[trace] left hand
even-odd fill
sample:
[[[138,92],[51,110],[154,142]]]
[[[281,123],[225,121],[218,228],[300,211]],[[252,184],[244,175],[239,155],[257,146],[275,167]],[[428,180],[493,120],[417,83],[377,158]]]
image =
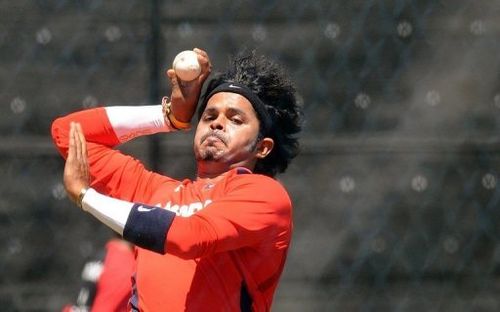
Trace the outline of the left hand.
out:
[[[82,189],[88,187],[90,183],[90,176],[88,162],[86,142],[80,123],[71,122],[69,134],[69,143],[68,156],[66,160],[63,179],[65,188],[69,198],[77,204],[78,198]]]

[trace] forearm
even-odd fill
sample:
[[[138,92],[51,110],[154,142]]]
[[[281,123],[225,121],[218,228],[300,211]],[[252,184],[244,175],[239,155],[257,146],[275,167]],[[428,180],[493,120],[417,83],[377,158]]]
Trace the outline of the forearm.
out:
[[[122,236],[126,240],[138,246],[161,254],[165,253],[164,247],[166,237],[172,222],[175,217],[175,213],[161,208],[125,201],[103,195],[91,188],[84,194],[81,204],[83,210],[91,214],[104,224]]]
[[[110,228],[122,236],[126,240],[142,248],[147,249],[162,254],[168,252],[176,255],[182,258],[194,258],[209,252],[210,246],[209,241],[215,241],[218,235],[209,230],[210,226],[201,219],[188,221],[189,218],[178,218],[174,212],[158,207],[154,207],[142,204],[125,201],[106,196],[90,188],[85,194],[82,199],[81,205],[83,210],[91,214],[97,219]],[[183,240],[187,240],[191,243],[183,242],[182,246],[174,242],[166,243],[170,232],[180,231],[176,237],[183,236]],[[194,231],[200,235],[190,235],[188,231]],[[173,227],[174,220],[182,222]],[[166,245],[172,246],[171,250],[166,250]],[[204,240],[209,244],[202,244]],[[205,237],[212,238],[206,241]],[[188,229],[181,229],[185,227]],[[187,221],[190,225],[186,224]]]
[[[148,106],[114,106],[105,108],[110,125],[120,143],[124,143],[136,137],[140,136],[153,134],[161,132],[168,132],[174,130],[168,121],[164,118],[161,105],[150,105]]]
[[[161,105],[152,105],[148,106],[126,106],[104,107],[80,111],[68,115],[55,120],[52,125],[52,136],[55,144],[63,156],[66,155],[69,141],[68,137],[70,122],[76,122],[81,123],[85,137],[88,142],[95,143],[111,147],[124,143],[138,136],[154,134],[154,133],[171,131],[171,126],[163,117]]]

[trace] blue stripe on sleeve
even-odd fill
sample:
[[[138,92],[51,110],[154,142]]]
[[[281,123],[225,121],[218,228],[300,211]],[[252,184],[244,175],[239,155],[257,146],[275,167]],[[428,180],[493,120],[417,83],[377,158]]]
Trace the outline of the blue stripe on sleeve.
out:
[[[140,247],[159,253],[165,254],[164,245],[167,233],[175,216],[175,213],[171,211],[157,207],[150,206],[142,204],[134,204],[129,215],[123,231],[123,238],[132,243]]]

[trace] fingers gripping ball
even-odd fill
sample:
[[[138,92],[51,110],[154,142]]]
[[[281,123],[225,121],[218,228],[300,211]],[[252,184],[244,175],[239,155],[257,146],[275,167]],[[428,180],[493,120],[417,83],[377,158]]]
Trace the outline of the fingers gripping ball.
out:
[[[179,53],[174,59],[173,64],[173,68],[176,74],[181,80],[186,81],[191,81],[195,79],[199,76],[201,72],[201,68],[198,60],[196,52],[190,50],[186,50]]]

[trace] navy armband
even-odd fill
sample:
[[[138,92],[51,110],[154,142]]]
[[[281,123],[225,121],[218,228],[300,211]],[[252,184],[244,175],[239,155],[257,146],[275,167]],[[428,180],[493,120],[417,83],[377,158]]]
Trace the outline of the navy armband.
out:
[[[163,254],[165,253],[164,246],[167,233],[175,216],[175,213],[171,211],[157,207],[150,206],[142,204],[134,204],[127,219],[123,232],[123,238],[132,243],[140,247],[159,253]]]

